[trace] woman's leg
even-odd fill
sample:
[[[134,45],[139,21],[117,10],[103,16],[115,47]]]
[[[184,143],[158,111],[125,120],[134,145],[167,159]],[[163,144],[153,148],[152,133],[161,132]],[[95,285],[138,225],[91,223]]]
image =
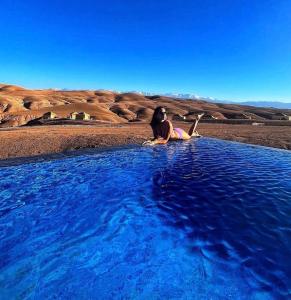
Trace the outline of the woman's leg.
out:
[[[204,114],[205,113],[200,113],[202,114],[198,114],[196,119],[195,121],[190,128],[188,133],[190,137],[191,136],[197,136],[198,133],[196,131],[197,126],[199,121],[202,117]]]
[[[185,132],[183,129],[179,128],[173,128],[173,135],[171,135],[171,139],[174,140],[186,140],[191,139],[192,136],[196,136],[199,134],[195,131],[199,121],[204,114],[203,112],[202,114],[198,114],[196,120],[192,125],[189,131],[189,133]]]

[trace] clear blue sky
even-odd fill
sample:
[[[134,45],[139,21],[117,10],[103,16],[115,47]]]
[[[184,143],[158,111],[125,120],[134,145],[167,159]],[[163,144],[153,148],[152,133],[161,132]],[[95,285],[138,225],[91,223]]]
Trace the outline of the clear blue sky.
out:
[[[101,0],[45,0],[1,0],[0,15],[0,82],[22,85],[31,88],[108,89],[123,90],[137,90],[157,92],[184,92],[230,100],[277,100],[291,102],[291,0],[285,0]]]

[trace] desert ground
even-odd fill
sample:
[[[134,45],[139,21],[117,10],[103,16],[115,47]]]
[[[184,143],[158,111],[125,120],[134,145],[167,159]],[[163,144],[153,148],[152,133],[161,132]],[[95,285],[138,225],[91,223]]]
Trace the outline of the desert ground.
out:
[[[161,96],[146,96],[136,93],[122,93],[114,91],[98,90],[69,91],[59,90],[32,90],[13,85],[0,84],[0,159],[36,156],[69,151],[78,149],[108,147],[132,144],[140,144],[153,136],[149,124],[154,110],[158,105],[166,108],[168,117],[173,120],[175,126],[188,130],[192,122],[198,113],[204,112],[203,120],[199,123],[198,130],[200,134],[204,136],[291,150],[291,110],[286,110],[271,108],[263,108],[231,104],[214,103],[201,99],[180,99]],[[88,120],[80,119],[72,121],[72,114],[84,115],[88,115]],[[49,114],[50,118],[44,117]]]
[[[20,157],[25,157],[58,153],[86,148],[100,148],[134,144],[141,145],[143,141],[152,137],[151,127],[147,124],[141,123],[129,123],[125,124],[102,126],[41,126],[29,127],[7,128],[0,130],[0,139],[1,143],[0,152],[0,159],[4,159]],[[211,137],[241,142],[291,150],[291,126],[258,126],[244,125],[222,124],[212,124],[202,123],[198,125],[198,130],[200,134],[206,137]],[[191,123],[175,122],[174,125],[188,130]]]

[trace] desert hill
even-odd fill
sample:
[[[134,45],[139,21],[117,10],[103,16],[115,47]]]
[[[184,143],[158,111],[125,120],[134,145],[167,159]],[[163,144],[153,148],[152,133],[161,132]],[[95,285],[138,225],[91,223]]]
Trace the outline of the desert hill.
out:
[[[145,96],[135,93],[119,93],[103,90],[85,90],[67,91],[47,89],[48,90],[31,90],[12,85],[0,84],[0,126],[4,127],[25,125],[32,120],[40,118],[47,112],[54,112],[58,118],[68,118],[71,112],[87,112],[93,120],[104,121],[115,123],[121,123],[138,121],[141,122],[150,120],[154,109],[160,105],[166,107],[170,117],[175,117],[179,118],[184,117],[188,120],[192,120],[197,112],[206,112],[205,119],[216,119],[220,120],[231,119],[272,120],[277,113],[280,119],[280,114],[291,115],[291,110],[270,108],[262,108],[231,104],[224,104],[214,103],[189,99],[185,100],[163,96]]]

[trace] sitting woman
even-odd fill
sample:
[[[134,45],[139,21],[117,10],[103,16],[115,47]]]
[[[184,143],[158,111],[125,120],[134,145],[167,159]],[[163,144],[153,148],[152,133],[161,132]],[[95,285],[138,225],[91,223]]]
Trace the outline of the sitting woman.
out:
[[[188,133],[183,130],[184,129],[178,128],[174,128],[171,122],[167,118],[166,111],[164,107],[157,107],[154,112],[150,125],[151,125],[153,131],[154,139],[147,141],[142,144],[146,145],[165,144],[170,140],[188,140],[192,137],[201,137],[196,130],[196,128],[200,119],[204,114],[204,113],[198,115],[195,121],[190,128]]]

